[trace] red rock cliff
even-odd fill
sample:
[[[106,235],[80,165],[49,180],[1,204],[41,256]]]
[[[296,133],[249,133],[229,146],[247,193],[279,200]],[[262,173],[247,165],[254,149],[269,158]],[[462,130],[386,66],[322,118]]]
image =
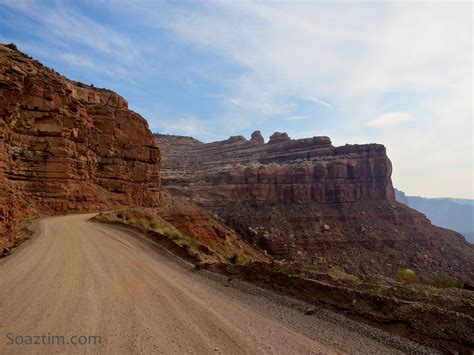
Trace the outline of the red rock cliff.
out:
[[[293,204],[332,203],[341,203],[370,200],[394,200],[394,192],[391,181],[391,164],[382,145],[374,144],[333,147],[328,137],[315,137],[308,139],[291,140],[285,133],[275,133],[267,144],[263,144],[263,138],[259,138],[259,132],[254,132],[253,137],[249,142],[242,137],[231,137],[229,140],[206,144],[185,137],[157,136],[163,153],[163,184],[180,194],[186,189],[192,189],[193,199],[205,205],[209,202],[214,207],[216,203],[245,202],[265,205],[278,203]]]
[[[92,211],[119,205],[133,205],[154,206],[159,202],[160,182],[159,170],[160,154],[153,137],[144,118],[129,109],[126,100],[109,90],[99,89],[69,80],[20,52],[0,44],[0,234],[5,233],[19,217],[29,211],[38,210],[44,213],[64,214],[73,211]]]
[[[384,146],[377,144],[353,145],[334,147],[328,137],[316,137],[305,139],[291,140],[286,133],[274,133],[266,145],[257,130],[249,141],[240,135],[224,141],[205,144],[188,137],[157,135],[162,155],[162,182],[164,187],[175,195],[184,196],[223,218],[225,222],[248,240],[278,257],[288,259],[324,260],[346,268],[349,273],[359,272],[366,274],[379,273],[391,276],[401,267],[411,267],[427,275],[438,272],[474,282],[474,248],[457,233],[433,226],[424,215],[396,202],[391,180],[392,167]]]

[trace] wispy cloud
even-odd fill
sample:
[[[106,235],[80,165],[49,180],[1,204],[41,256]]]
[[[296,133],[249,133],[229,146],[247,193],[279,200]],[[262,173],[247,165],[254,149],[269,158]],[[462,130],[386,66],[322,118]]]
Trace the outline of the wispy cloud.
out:
[[[186,136],[200,137],[213,138],[217,137],[214,134],[208,131],[206,122],[188,114],[185,114],[180,117],[173,119],[172,121],[164,122],[160,125],[161,129],[161,133],[165,133],[172,132],[172,133]]]
[[[276,102],[273,98],[269,97],[263,93],[250,98],[235,97],[228,100],[232,107],[231,109],[237,108],[245,112],[250,115],[255,114],[262,115],[268,117],[285,114],[291,111],[291,110],[294,105],[293,103],[280,102]]]
[[[29,26],[32,31],[32,35],[41,36],[47,35],[51,38],[61,42],[64,46],[68,46],[72,42],[85,46],[92,50],[113,56],[117,60],[128,63],[132,62],[139,54],[139,50],[128,37],[127,35],[93,20],[72,7],[72,3],[62,2],[58,2],[54,3],[54,7],[50,4],[40,2],[26,1],[9,1],[2,3],[2,6],[27,16],[30,20]]]
[[[296,121],[308,119],[308,116],[291,116],[286,118],[287,121]]]
[[[385,127],[397,125],[403,123],[414,121],[414,117],[410,113],[406,112],[391,112],[389,113],[385,113],[378,116],[374,119],[365,123],[369,127]]]
[[[322,100],[315,97],[307,96],[309,97],[304,97],[305,100],[311,101],[326,107],[332,109],[334,108],[334,106],[327,102]]]

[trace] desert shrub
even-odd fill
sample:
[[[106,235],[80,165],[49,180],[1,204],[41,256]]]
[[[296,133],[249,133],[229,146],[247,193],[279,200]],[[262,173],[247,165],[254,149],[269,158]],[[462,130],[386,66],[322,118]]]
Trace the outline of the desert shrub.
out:
[[[393,297],[404,300],[411,300],[413,296],[411,292],[405,287],[401,287],[392,294]]]
[[[281,268],[281,270],[282,272],[289,276],[294,276],[298,274],[297,270],[294,267],[290,266],[285,266]]]
[[[439,288],[450,288],[448,287],[462,288],[464,287],[464,283],[460,281],[446,275],[440,274],[436,274],[431,277],[429,284],[433,286]]]
[[[395,275],[395,280],[407,284],[417,283],[418,281],[418,277],[415,271],[411,269],[403,268],[399,270],[398,270],[396,274]]]
[[[149,227],[152,229],[157,229],[158,227],[158,226],[157,222],[153,219],[152,218],[149,222]]]
[[[308,271],[312,272],[316,272],[318,271],[320,267],[317,261],[313,260],[308,264],[307,269],[308,267]]]
[[[110,218],[108,214],[104,213],[100,213],[95,217],[97,220],[104,221],[108,221]]]
[[[164,228],[159,231],[162,233],[162,234],[171,239],[179,241],[184,241],[190,239],[187,237],[178,230],[173,228]]]
[[[381,295],[383,294],[383,290],[379,287],[373,287],[368,289],[367,288],[367,292],[368,292],[374,295]]]
[[[146,229],[148,228],[148,221],[144,219],[130,219],[129,222],[130,224]]]
[[[13,50],[18,51],[18,50],[17,46],[13,43],[9,43],[11,44],[8,44],[5,46]]]
[[[227,259],[230,263],[235,264],[237,264],[238,263],[240,258],[238,254],[235,251],[232,255],[227,257]]]

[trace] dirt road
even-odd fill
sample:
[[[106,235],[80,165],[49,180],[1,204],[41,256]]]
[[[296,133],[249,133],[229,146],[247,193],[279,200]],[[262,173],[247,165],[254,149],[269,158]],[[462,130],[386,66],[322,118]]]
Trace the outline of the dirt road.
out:
[[[119,354],[126,353],[245,353],[249,354],[266,353],[292,354],[297,353],[397,353],[386,342],[363,336],[334,321],[316,316],[309,316],[276,300],[224,284],[178,262],[164,251],[159,253],[137,237],[128,232],[89,221],[91,214],[49,218],[41,221],[39,234],[12,255],[0,262],[0,353],[95,353],[99,352]]]

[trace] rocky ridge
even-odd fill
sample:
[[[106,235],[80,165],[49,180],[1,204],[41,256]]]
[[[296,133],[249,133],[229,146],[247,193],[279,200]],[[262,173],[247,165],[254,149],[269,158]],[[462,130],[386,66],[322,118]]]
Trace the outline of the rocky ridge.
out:
[[[393,276],[398,269],[407,267],[415,269],[423,275],[442,273],[474,283],[474,248],[457,233],[433,226],[424,215],[395,201],[394,191],[391,180],[392,167],[384,146],[379,144],[349,145],[334,147],[327,136],[293,140],[285,133],[274,133],[266,144],[257,130],[249,141],[240,135],[227,140],[205,144],[189,137],[156,135],[162,154],[162,184],[170,193],[188,198],[215,214],[247,240],[280,259],[305,261],[311,263],[332,263],[343,267],[347,272],[366,275],[377,274]]]

